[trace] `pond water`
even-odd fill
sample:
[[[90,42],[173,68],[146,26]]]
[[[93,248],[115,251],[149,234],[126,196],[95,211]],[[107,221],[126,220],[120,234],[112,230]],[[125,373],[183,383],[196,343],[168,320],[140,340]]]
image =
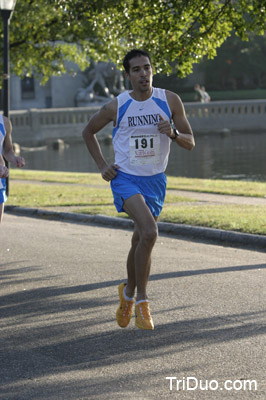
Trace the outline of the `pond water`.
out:
[[[266,144],[266,133],[253,133],[212,134],[206,135],[195,135],[196,146],[192,152],[186,151],[173,143],[171,146],[171,151],[166,174],[170,176],[177,176],[199,178],[210,178],[251,180],[266,181],[266,158],[265,154]],[[44,150],[36,150],[23,148],[21,154],[26,160],[26,169],[61,171],[82,172],[99,172],[85,145],[83,142],[76,142],[59,151],[48,148]],[[107,144],[101,143],[102,150],[105,157],[108,162],[113,162],[114,159],[112,146]]]

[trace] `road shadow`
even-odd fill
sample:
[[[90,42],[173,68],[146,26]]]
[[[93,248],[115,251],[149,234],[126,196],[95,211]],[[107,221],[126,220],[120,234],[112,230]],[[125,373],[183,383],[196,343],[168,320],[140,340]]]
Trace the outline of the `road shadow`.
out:
[[[80,294],[96,290],[111,287],[118,286],[121,280],[111,280],[106,281],[70,286],[52,286],[42,287],[5,294],[0,295],[0,303],[3,307],[1,313],[2,318],[7,317],[38,312],[43,314],[47,311],[52,312],[56,312],[62,309],[74,309],[80,307],[87,307],[87,308],[99,306],[99,307],[107,305],[103,298],[91,301],[88,298],[81,301],[73,300],[61,300],[58,303],[57,298],[69,295]],[[151,274],[150,281],[154,281],[203,275],[210,274],[215,274],[257,270],[260,269],[266,269],[266,264],[257,264],[253,265],[243,265],[235,266],[188,270],[165,272],[157,274]],[[13,280],[9,280],[9,284],[15,283],[16,284],[36,281],[37,282],[51,280],[52,276],[31,279],[33,278],[18,279],[16,275],[26,274],[41,268],[37,266],[24,267],[13,269],[2,269],[3,265],[0,265],[0,282],[7,277],[13,277]],[[113,302],[117,302],[116,298]]]
[[[183,307],[168,307],[174,310],[182,311],[180,320],[156,324],[155,331],[143,331],[135,328],[133,320],[128,329],[120,329],[116,324],[114,315],[117,304],[117,294],[93,296],[95,291],[117,285],[121,281],[111,280],[110,281],[64,287],[56,286],[44,287],[0,295],[1,329],[0,335],[2,351],[0,362],[0,376],[2,384],[1,394],[4,398],[20,400],[28,399],[43,400],[45,392],[45,398],[70,400],[94,395],[105,396],[110,395],[110,399],[117,398],[117,379],[105,376],[90,380],[78,379],[66,381],[62,378],[63,374],[74,373],[84,373],[89,375],[89,371],[101,371],[106,368],[115,368],[125,363],[125,358],[130,362],[141,364],[144,360],[153,363],[159,357],[166,358],[174,353],[178,359],[188,351],[196,351],[200,348],[215,346],[221,343],[242,341],[266,334],[266,309],[258,311],[227,313],[200,318],[186,318],[184,311],[190,304]],[[266,265],[256,264],[171,272],[151,275],[152,281],[199,275],[265,269]],[[129,393],[127,397],[137,398],[132,372],[125,372],[119,383],[124,382]],[[158,373],[158,377],[169,376],[170,372],[165,362],[165,370]],[[137,373],[135,378],[148,379],[150,372]],[[17,273],[26,273],[37,266],[16,269]],[[115,311],[112,315],[102,311],[111,307]],[[7,272],[1,264],[0,275],[6,276]],[[79,310],[84,310],[88,317],[77,314]],[[198,366],[189,364],[187,368],[191,371]],[[59,375],[58,379],[50,378]],[[56,393],[60,393],[60,397],[56,397]],[[177,366],[175,373],[179,372]]]

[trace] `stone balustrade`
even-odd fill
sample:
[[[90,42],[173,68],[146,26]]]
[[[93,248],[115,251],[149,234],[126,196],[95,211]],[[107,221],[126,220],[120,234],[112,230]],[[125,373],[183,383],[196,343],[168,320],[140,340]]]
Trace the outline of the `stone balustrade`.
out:
[[[46,143],[52,140],[60,138],[68,141],[81,139],[81,133],[84,127],[92,115],[101,107],[96,105],[95,106],[74,108],[54,109],[36,109],[11,111],[10,116],[13,127],[13,140],[22,144],[39,144]],[[224,101],[218,102],[214,101],[206,104],[198,103],[185,103],[185,108],[188,119],[195,133],[213,133],[233,131],[266,131],[266,100],[247,100],[243,101]],[[103,138],[111,134],[112,130],[112,124],[109,124],[101,134]]]
[[[69,141],[74,140],[81,139],[82,130],[91,117],[99,108],[98,106],[91,106],[93,107],[75,108],[49,109],[36,109],[11,111],[10,116],[13,128],[13,141],[23,144],[43,144],[58,138],[65,139]],[[108,132],[111,129],[107,129]]]
[[[229,131],[248,131],[250,132],[254,130],[259,131],[266,131],[266,100],[245,100],[241,101],[226,101],[216,102],[216,101],[205,104],[199,103],[185,103],[185,108],[188,119],[195,133],[207,133]]]

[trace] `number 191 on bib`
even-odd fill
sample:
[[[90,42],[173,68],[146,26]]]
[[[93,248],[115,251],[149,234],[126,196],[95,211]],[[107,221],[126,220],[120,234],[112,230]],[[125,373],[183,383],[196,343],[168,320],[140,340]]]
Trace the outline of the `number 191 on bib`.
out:
[[[160,159],[160,139],[159,135],[153,134],[148,135],[144,135],[132,136],[130,139],[130,165],[144,165],[155,164],[159,163]]]

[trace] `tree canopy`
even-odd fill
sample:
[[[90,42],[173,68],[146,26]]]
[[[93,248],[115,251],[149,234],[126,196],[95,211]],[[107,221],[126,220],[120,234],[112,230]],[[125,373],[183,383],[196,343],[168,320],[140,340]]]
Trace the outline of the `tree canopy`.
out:
[[[193,64],[202,60],[204,56],[215,58],[216,51],[233,31],[243,40],[247,39],[250,32],[259,35],[264,34],[266,25],[266,6],[264,0],[152,0],[89,0],[18,0],[10,25],[10,59],[11,71],[21,77],[33,74],[42,78],[44,83],[50,76],[66,73],[66,61],[72,61],[82,69],[88,68],[91,58],[95,61],[111,61],[120,66],[125,53],[132,48],[143,48],[151,53],[155,71],[168,74],[174,71],[181,78],[192,72]]]
[[[217,56],[212,60],[204,60],[200,65],[200,70],[207,77],[208,87],[211,90],[241,89],[246,88],[250,89],[265,88],[266,86],[266,73],[265,69],[266,61],[266,35],[258,36],[250,33],[248,42],[241,41],[241,39],[233,35],[228,38],[217,51]]]

